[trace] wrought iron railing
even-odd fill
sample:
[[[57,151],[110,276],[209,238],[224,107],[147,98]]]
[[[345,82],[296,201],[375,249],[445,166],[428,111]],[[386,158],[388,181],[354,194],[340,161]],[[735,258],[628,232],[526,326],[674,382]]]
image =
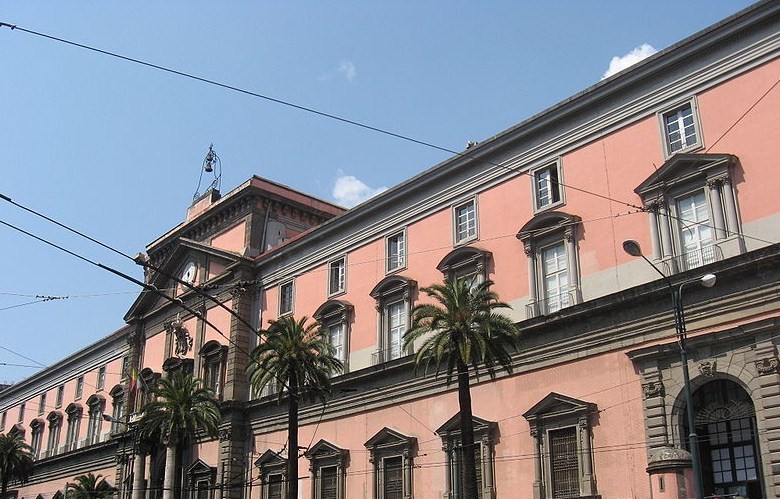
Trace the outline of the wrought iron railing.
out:
[[[371,362],[372,365],[377,365],[381,363],[400,358],[406,354],[398,348],[384,348],[376,351],[372,353]]]
[[[568,291],[555,295],[547,296],[546,298],[530,303],[526,305],[526,314],[527,318],[531,318],[550,314],[575,304],[575,295],[574,291]]]
[[[671,275],[706,265],[723,259],[722,251],[718,246],[713,245],[675,256],[662,262],[661,261],[665,275]]]

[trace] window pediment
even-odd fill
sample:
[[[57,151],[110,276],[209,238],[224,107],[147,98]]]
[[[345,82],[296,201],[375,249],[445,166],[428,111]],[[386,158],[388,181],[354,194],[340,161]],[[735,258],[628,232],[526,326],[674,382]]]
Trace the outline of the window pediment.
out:
[[[727,174],[730,168],[734,167],[739,159],[735,156],[728,154],[683,154],[675,154],[636,188],[635,192],[644,198],[651,197],[655,194],[659,195],[666,189],[695,181],[701,183],[708,178]]]
[[[324,303],[313,313],[313,317],[320,322],[333,320],[336,321],[345,322],[354,308],[352,304],[348,302],[340,300],[329,300]]]
[[[124,387],[120,384],[116,384],[109,392],[110,397],[115,398],[120,397],[124,395]]]
[[[383,279],[371,290],[370,295],[375,299],[379,300],[381,297],[392,294],[408,292],[416,286],[416,281],[399,275],[391,275]]]
[[[63,415],[61,412],[57,411],[52,411],[47,415],[46,420],[51,424],[59,424],[61,423],[63,419]]]
[[[200,459],[197,459],[187,470],[187,472],[190,476],[195,475],[207,475],[212,473],[216,474],[216,468],[210,466]]]
[[[81,404],[75,403],[70,403],[67,407],[65,411],[65,413],[69,415],[73,415],[79,413],[83,411]]]
[[[86,402],[87,406],[91,408],[103,406],[105,406],[105,398],[102,396],[95,394],[91,395]]]
[[[40,429],[42,430],[45,425],[45,420],[42,418],[35,418],[37,419],[33,419],[30,423],[30,427],[35,431]]]
[[[461,418],[459,412],[451,418],[435,431],[437,435],[443,438],[452,435],[460,435],[460,422]],[[488,433],[497,427],[497,423],[485,420],[476,416],[472,416],[473,425],[475,434],[484,433]]]
[[[162,367],[163,372],[169,372],[177,370],[181,370],[183,372],[192,372],[193,364],[193,359],[185,359],[177,357],[169,357],[163,362]]]
[[[544,398],[525,413],[522,415],[529,421],[533,421],[549,419],[555,419],[585,415],[596,410],[596,404],[583,401],[553,392],[552,392]]]
[[[516,235],[516,238],[524,242],[542,237],[558,230],[563,230],[570,226],[580,222],[581,218],[578,216],[559,211],[548,211],[535,216],[525,224],[521,228]]]
[[[407,436],[395,430],[385,427],[376,434],[364,444],[365,447],[370,449],[377,450],[384,448],[401,447],[411,447],[416,445],[417,439],[414,437]]]
[[[487,263],[492,256],[491,252],[471,246],[457,248],[449,252],[436,267],[439,271],[446,275],[452,274],[465,267],[472,267],[476,269],[484,269]]]
[[[256,467],[269,467],[282,466],[286,464],[287,460],[283,458],[276,452],[268,448],[254,463]]]
[[[304,453],[306,458],[313,461],[318,460],[329,460],[327,459],[342,460],[348,455],[348,450],[340,448],[325,440],[321,440]]]
[[[228,350],[228,347],[219,343],[219,342],[215,340],[211,340],[203,345],[199,352],[199,355],[205,357],[210,357],[217,356],[221,355]]]

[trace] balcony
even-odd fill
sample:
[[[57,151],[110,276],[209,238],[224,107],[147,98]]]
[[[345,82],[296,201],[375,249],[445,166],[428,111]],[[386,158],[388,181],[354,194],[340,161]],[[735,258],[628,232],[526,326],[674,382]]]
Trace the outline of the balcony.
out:
[[[392,348],[381,349],[376,351],[372,353],[371,358],[371,365],[376,365],[392,360],[400,358],[404,354],[399,347],[390,347]]]
[[[530,319],[535,317],[552,314],[562,309],[573,305],[576,303],[574,290],[555,295],[549,296],[544,299],[533,302],[526,305],[526,317]]]
[[[691,252],[672,257],[661,262],[662,269],[665,275],[672,275],[706,265],[723,259],[723,254],[720,247],[714,245],[710,245]]]

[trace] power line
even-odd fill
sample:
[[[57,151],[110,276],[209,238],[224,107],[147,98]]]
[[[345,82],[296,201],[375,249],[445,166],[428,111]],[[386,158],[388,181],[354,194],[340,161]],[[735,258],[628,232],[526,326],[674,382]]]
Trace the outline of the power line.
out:
[[[170,68],[102,49],[14,25],[0,21],[0,27],[6,27],[59,42],[165,72],[261,99],[281,105],[385,135],[405,141],[444,152],[466,159],[478,159],[475,155],[458,151],[409,136],[326,112],[238,87]],[[559,179],[556,183],[561,186],[629,207],[642,210],[640,206],[568,184],[562,183]],[[518,173],[532,178],[532,174],[489,160],[482,160],[489,164],[513,173]]]

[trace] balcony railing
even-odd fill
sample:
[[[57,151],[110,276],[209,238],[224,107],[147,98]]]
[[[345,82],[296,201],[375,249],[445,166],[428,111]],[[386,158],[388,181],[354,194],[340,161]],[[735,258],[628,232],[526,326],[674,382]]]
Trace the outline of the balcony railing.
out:
[[[712,245],[673,257],[662,262],[663,270],[666,275],[672,275],[709,264],[723,259],[722,251],[718,246]]]
[[[376,365],[392,360],[397,359],[405,355],[403,351],[398,348],[387,348],[378,350],[372,353],[371,362],[372,365]]]
[[[543,299],[530,303],[526,305],[526,314],[527,318],[531,318],[550,314],[575,304],[575,296],[573,290],[555,295],[549,296]]]

